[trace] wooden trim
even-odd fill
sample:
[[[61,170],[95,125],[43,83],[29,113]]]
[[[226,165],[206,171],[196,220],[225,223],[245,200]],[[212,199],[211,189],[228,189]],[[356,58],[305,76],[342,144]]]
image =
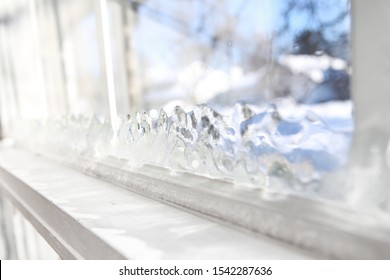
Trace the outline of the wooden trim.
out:
[[[311,253],[261,235],[255,235],[235,229],[220,221],[207,219],[199,213],[195,215],[174,207],[144,197],[127,190],[88,176],[36,155],[14,148],[0,148],[0,191],[9,197],[17,207],[62,258],[69,259],[216,259],[296,259],[319,258],[321,255]]]

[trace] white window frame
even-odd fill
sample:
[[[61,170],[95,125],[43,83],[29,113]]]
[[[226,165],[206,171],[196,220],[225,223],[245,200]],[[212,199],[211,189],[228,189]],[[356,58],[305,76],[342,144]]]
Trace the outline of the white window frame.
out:
[[[185,183],[178,181],[181,177],[171,178],[157,168],[146,167],[138,173],[122,170],[120,160],[112,160],[96,163],[83,158],[77,158],[62,163],[104,180],[123,187],[142,195],[179,208],[177,215],[183,215],[192,220],[193,216],[186,214],[187,210],[202,216],[205,225],[218,227],[217,233],[223,235],[229,234],[234,235],[228,227],[219,225],[220,222],[241,227],[256,233],[259,239],[265,234],[293,245],[286,251],[299,252],[296,256],[303,258],[309,256],[295,248],[299,247],[317,253],[314,257],[323,256],[341,258],[390,258],[389,222],[387,218],[374,213],[359,214],[348,208],[335,203],[281,194],[271,194],[260,191],[243,190],[239,191],[224,183],[187,174]],[[353,94],[356,111],[356,129],[354,137],[353,151],[369,148],[372,138],[365,138],[366,129],[374,128],[379,121],[383,121],[383,114],[387,109],[384,105],[388,100],[390,85],[387,80],[389,64],[386,59],[389,53],[390,37],[382,33],[390,24],[390,0],[377,0],[373,2],[362,0],[353,0],[352,4],[353,34]],[[109,238],[104,239],[69,213],[60,209],[57,204],[37,191],[31,183],[13,168],[3,162],[0,168],[0,188],[15,204],[63,258],[129,258],[133,255],[126,255]],[[380,143],[390,138],[390,119],[387,119],[383,137]],[[207,234],[197,236],[209,246],[213,245],[212,240]],[[214,256],[222,258],[226,252],[222,247]],[[253,241],[251,235],[243,234],[240,238]],[[63,227],[63,223],[68,223],[70,228],[75,229],[68,232]],[[189,248],[193,248],[195,244],[189,244],[187,248],[183,245],[181,253]],[[280,256],[286,253],[279,243]],[[160,211],[161,204],[156,202],[156,211]],[[371,89],[369,103],[366,94]],[[156,232],[153,238],[158,238],[160,233]],[[6,148],[5,155],[12,148]],[[190,257],[183,252],[182,257]],[[212,222],[203,217],[212,218]],[[113,187],[112,192],[119,191]]]

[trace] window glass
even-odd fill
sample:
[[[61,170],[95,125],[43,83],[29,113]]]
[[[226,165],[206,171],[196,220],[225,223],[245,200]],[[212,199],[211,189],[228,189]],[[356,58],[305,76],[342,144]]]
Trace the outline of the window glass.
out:
[[[203,175],[225,179],[257,187],[284,186],[295,189],[318,189],[320,178],[339,169],[346,165],[353,126],[350,93],[350,0],[321,1],[307,0],[242,0],[184,0],[74,1],[10,1],[2,6],[0,17],[1,51],[1,82],[2,117],[5,134],[23,140],[29,137],[31,146],[62,153],[66,151],[97,158],[110,156],[127,160],[130,166],[154,164],[178,171],[187,170]]]

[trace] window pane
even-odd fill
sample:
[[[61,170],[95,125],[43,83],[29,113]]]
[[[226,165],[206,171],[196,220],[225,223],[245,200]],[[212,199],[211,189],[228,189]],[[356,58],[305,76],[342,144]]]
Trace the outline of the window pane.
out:
[[[24,123],[16,132],[17,138],[25,139],[29,134],[39,135],[35,140],[47,149],[73,152],[99,158],[108,156],[128,160],[130,166],[154,164],[178,171],[183,170],[258,187],[319,190],[322,178],[344,167],[348,159],[349,145],[353,128],[350,94],[350,1],[278,0],[241,1],[181,0],[111,1],[107,0],[85,1],[44,1],[36,0],[5,5],[2,26],[2,59],[7,62],[3,68],[3,99],[14,105],[15,109],[6,109],[3,119],[17,120],[23,119],[38,120],[34,125]]]

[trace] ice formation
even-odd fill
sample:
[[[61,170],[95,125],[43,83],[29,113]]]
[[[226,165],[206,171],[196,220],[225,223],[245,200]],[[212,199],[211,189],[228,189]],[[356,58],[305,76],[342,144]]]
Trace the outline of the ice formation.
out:
[[[49,150],[58,154],[68,155],[75,154],[95,158],[115,157],[126,160],[129,169],[147,164],[151,164],[165,167],[174,172],[186,170],[202,175],[236,182],[256,187],[267,187],[271,179],[276,186],[279,181],[287,182],[290,187],[299,187],[310,185],[318,181],[322,175],[337,169],[345,164],[352,130],[352,118],[330,118],[325,120],[311,110],[296,106],[285,107],[272,104],[261,108],[239,103],[221,114],[205,104],[196,106],[186,112],[181,106],[176,106],[171,113],[162,109],[158,111],[143,111],[120,118],[118,129],[113,130],[109,121],[99,117],[88,118],[80,116],[71,116],[56,120],[49,120],[44,123],[35,123],[20,131],[29,131],[36,136],[29,138],[34,146],[44,145],[45,150]],[[348,101],[338,109],[346,112],[352,108]]]

